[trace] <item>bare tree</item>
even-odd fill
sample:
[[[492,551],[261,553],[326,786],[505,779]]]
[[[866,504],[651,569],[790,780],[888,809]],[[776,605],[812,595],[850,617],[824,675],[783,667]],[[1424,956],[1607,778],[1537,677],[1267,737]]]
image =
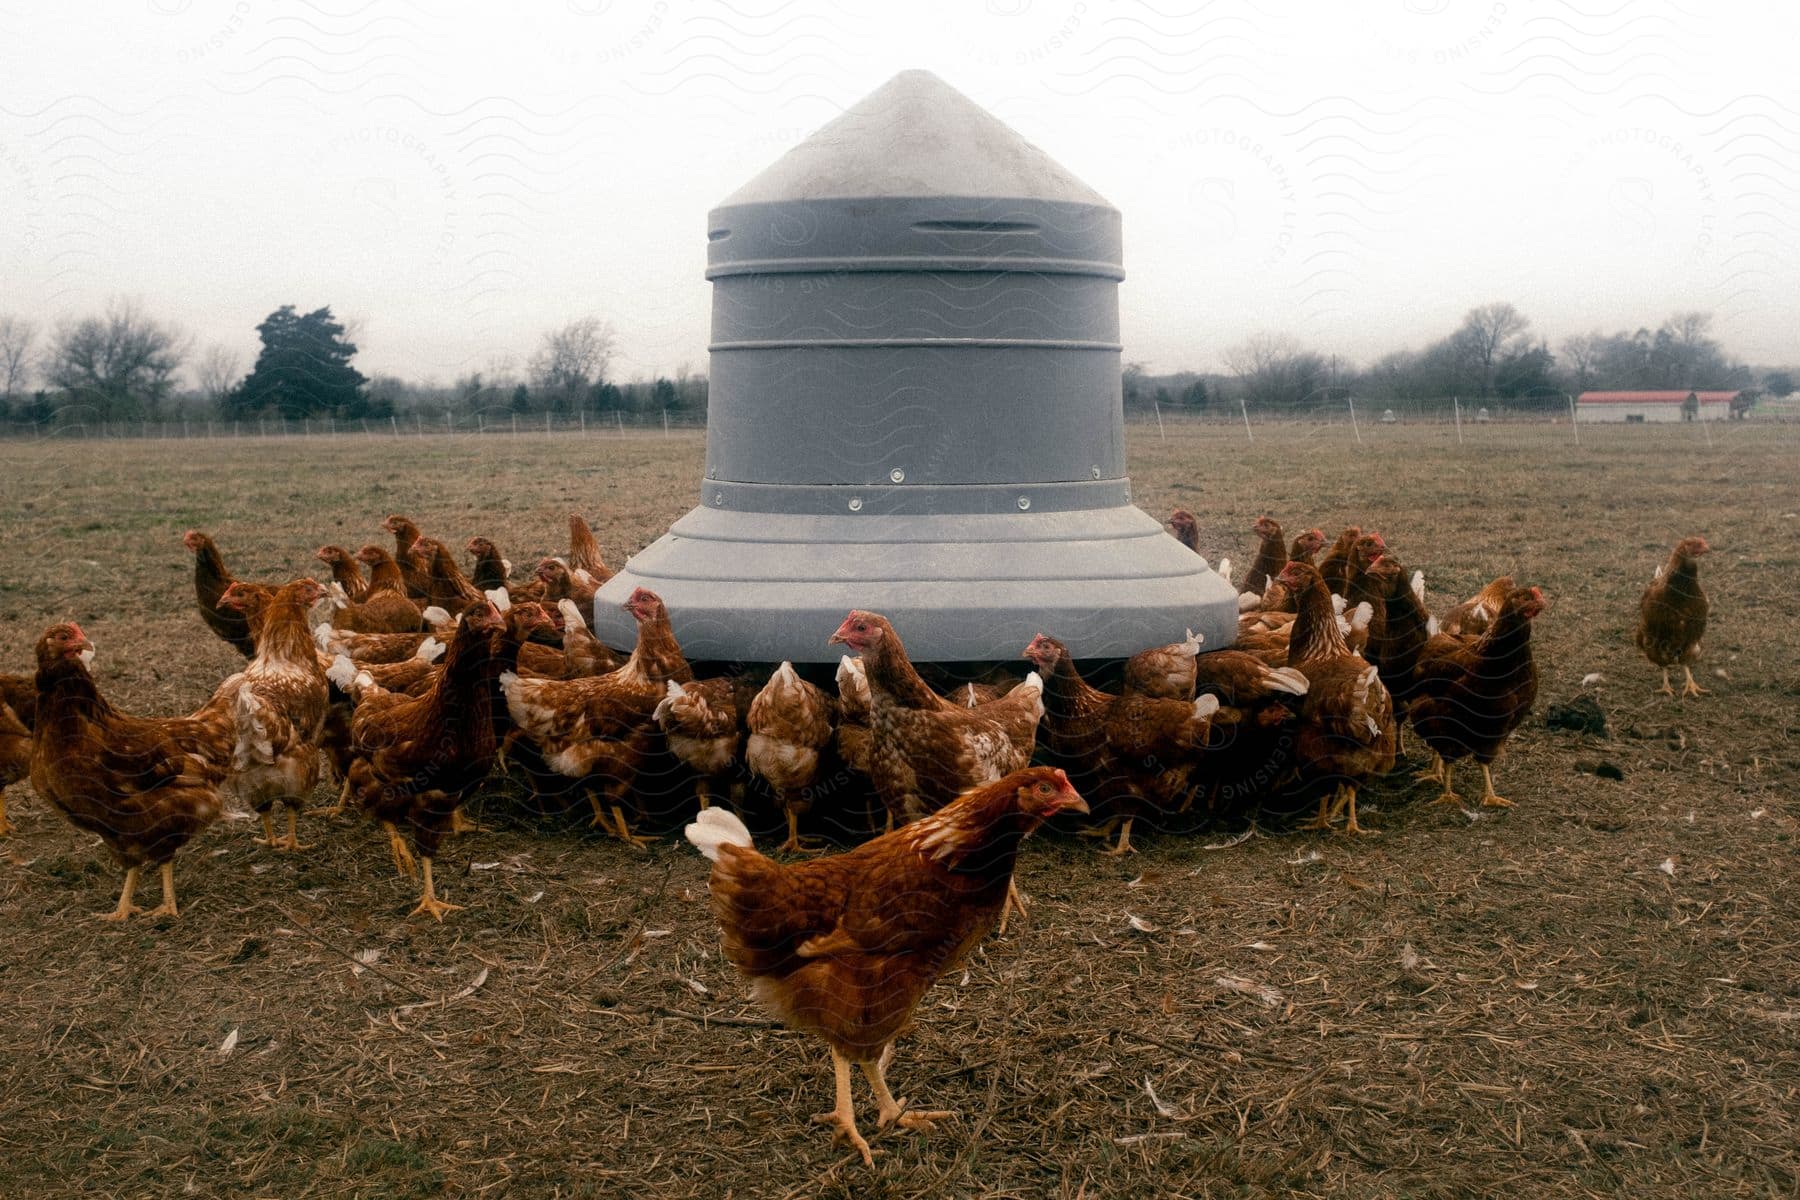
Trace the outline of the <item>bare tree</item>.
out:
[[[61,324],[49,350],[46,372],[51,383],[72,393],[79,401],[96,406],[104,417],[134,417],[155,412],[174,386],[175,377],[191,346],[191,336],[174,324],[163,324],[146,315],[135,301],[114,299],[104,314]]]
[[[241,376],[241,359],[237,353],[220,344],[214,343],[207,350],[196,367],[197,383],[208,402],[216,407],[220,406]]]
[[[558,329],[545,331],[528,367],[535,387],[563,400],[565,404],[579,401],[592,384],[602,382],[615,350],[616,334],[609,324],[592,315],[573,320]]]
[[[4,384],[2,395],[9,404],[17,392],[23,390],[29,382],[32,366],[32,350],[36,340],[37,328],[35,323],[25,318],[10,314],[0,314],[0,379]]]
[[[1597,330],[1589,333],[1572,335],[1564,339],[1559,347],[1570,368],[1569,381],[1576,393],[1588,391],[1593,382],[1607,338]]]
[[[1327,379],[1327,362],[1321,355],[1305,349],[1289,334],[1257,333],[1224,351],[1223,360],[1241,382],[1247,399],[1261,403],[1289,405],[1297,404]]]
[[[1480,366],[1481,394],[1484,398],[1491,393],[1493,365],[1510,343],[1529,328],[1531,322],[1510,303],[1494,302],[1471,309],[1465,316],[1461,332],[1467,339],[1475,360]]]

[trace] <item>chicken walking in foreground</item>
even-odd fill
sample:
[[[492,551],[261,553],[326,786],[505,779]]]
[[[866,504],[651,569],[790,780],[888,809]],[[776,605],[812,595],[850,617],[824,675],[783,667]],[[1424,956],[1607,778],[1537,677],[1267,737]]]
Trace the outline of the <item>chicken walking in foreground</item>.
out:
[[[686,831],[687,838],[713,862],[709,890],[725,956],[751,982],[754,995],[789,1027],[821,1037],[831,1049],[836,1105],[813,1119],[836,1129],[872,1167],[872,1150],[857,1128],[851,1096],[851,1065],[861,1067],[877,1100],[877,1127],[925,1130],[954,1113],[912,1110],[890,1092],[885,1073],[888,1051],[930,985],[965,957],[995,925],[1008,894],[1021,841],[1052,815],[1089,809],[1061,770],[1040,767],[1021,770],[970,791],[936,812],[841,855],[782,865],[756,851],[744,823],[724,808],[708,808]]]
[[[1635,642],[1653,664],[1663,669],[1660,694],[1674,696],[1668,672],[1673,665],[1681,665],[1685,679],[1681,695],[1692,698],[1709,693],[1694,680],[1691,664],[1699,658],[1710,606],[1698,578],[1698,559],[1712,550],[1703,537],[1687,537],[1675,546],[1665,567],[1660,568],[1642,596]]]
[[[232,691],[243,676],[232,676],[201,709],[187,718],[138,718],[118,711],[99,692],[86,664],[93,647],[77,624],[52,625],[37,643],[37,694],[31,779],[33,788],[78,827],[99,836],[126,872],[117,907],[100,918],[118,922],[145,911],[132,904],[142,867],[153,864],[161,869],[163,901],[149,916],[179,916],[171,861],[178,850],[221,814],[220,788],[228,772],[234,732],[231,714]]]

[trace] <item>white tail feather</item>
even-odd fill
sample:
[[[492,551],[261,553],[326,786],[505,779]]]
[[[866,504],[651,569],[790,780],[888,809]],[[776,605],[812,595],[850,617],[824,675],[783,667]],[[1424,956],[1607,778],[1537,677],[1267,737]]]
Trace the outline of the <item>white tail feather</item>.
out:
[[[745,825],[734,813],[722,807],[715,806],[699,811],[694,822],[684,829],[685,836],[706,858],[717,863],[721,846],[732,845],[747,849],[753,848],[753,838]]]
[[[413,657],[428,663],[436,662],[443,654],[446,648],[445,644],[434,637],[428,635],[420,644]]]
[[[1308,694],[1309,682],[1304,674],[1297,669],[1285,668],[1270,668],[1264,678],[1270,689],[1298,696]]]
[[[334,580],[327,585],[327,600],[334,611],[347,608],[350,602],[346,592],[340,583]]]
[[[1410,584],[1412,592],[1419,603],[1423,605],[1425,601],[1425,578],[1423,570],[1415,570],[1411,578]]]
[[[1372,620],[1373,610],[1370,602],[1365,601],[1359,603],[1350,618],[1351,629],[1356,632],[1365,632]]]
[[[333,627],[327,622],[322,622],[314,627],[313,632],[315,642],[321,652],[328,652],[334,635]]]
[[[659,702],[653,711],[653,719],[659,722],[666,716],[671,709],[674,702],[684,696],[685,692],[681,685],[673,680],[667,680],[666,685],[666,695]]]
[[[503,613],[510,611],[511,606],[510,595],[506,587],[484,591],[485,598],[499,611]]]
[[[1199,719],[1206,719],[1218,711],[1220,704],[1218,697],[1209,693],[1199,696],[1193,703],[1193,712],[1195,717]]]
[[[1436,636],[1441,630],[1441,626],[1437,617],[1433,616],[1428,616],[1427,625],[1428,636]]]
[[[1217,573],[1227,582],[1231,581],[1233,566],[1232,560],[1228,557],[1222,557],[1217,568]]]
[[[438,627],[450,623],[452,618],[449,612],[440,606],[432,605],[424,609],[421,615],[424,621],[433,626]]]
[[[1262,596],[1256,593],[1246,591],[1238,594],[1238,611],[1241,613],[1259,610],[1262,604]]]
[[[342,654],[338,654],[326,671],[327,679],[341,690],[348,691],[356,675],[356,669],[350,658]]]
[[[558,601],[558,610],[568,627],[585,631],[587,627],[586,622],[577,604],[572,599],[564,598]]]
[[[1204,641],[1204,635],[1196,633],[1188,628],[1185,632],[1185,639],[1177,646],[1190,657],[1198,657]]]

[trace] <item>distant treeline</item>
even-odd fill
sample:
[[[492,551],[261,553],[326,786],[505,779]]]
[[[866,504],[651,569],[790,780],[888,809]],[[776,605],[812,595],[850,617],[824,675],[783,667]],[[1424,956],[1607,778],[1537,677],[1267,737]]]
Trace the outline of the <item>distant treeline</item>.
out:
[[[365,375],[355,367],[355,330],[323,307],[304,313],[284,304],[256,326],[262,348],[247,373],[235,353],[217,344],[196,355],[192,335],[149,315],[137,302],[114,300],[104,312],[43,329],[23,316],[0,314],[0,421],[19,423],[285,419],[377,420],[421,414],[534,415],[570,416],[666,412],[702,420],[708,404],[708,378],[684,367],[669,375],[621,381],[608,374],[617,346],[613,327],[596,316],[583,316],[544,333],[523,367],[504,355],[447,383]],[[1141,362],[1125,364],[1120,385],[1126,410],[1237,408],[1301,412],[1357,399],[1415,409],[1449,405],[1452,397],[1515,409],[1553,409],[1582,391],[1639,389],[1720,390],[1784,398],[1796,390],[1791,370],[1753,367],[1733,357],[1711,333],[1711,316],[1702,312],[1676,312],[1658,327],[1572,335],[1551,346],[1514,305],[1498,302],[1471,308],[1457,328],[1420,349],[1396,350],[1363,365],[1311,349],[1289,334],[1261,333],[1208,354],[1225,363],[1223,371],[1152,375]]]

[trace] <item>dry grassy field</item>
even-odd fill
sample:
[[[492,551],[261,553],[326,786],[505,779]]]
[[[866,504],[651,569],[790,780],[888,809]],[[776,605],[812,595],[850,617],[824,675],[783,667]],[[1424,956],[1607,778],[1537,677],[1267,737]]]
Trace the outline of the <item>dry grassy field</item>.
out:
[[[1464,447],[1447,428],[1319,426],[1133,430],[1135,497],[1150,512],[1195,507],[1209,543],[1245,563],[1259,512],[1298,524],[1377,526],[1442,604],[1506,570],[1551,596],[1536,629],[1541,699],[1496,774],[1514,810],[1440,808],[1406,767],[1364,795],[1372,839],[1272,831],[1232,846],[1235,827],[1146,834],[1124,861],[1066,834],[1034,840],[1020,860],[1032,913],[929,994],[892,1070],[897,1092],[962,1115],[929,1136],[882,1135],[873,1172],[806,1119],[829,1104],[830,1071],[819,1043],[770,1027],[718,953],[701,860],[667,821],[660,845],[638,853],[587,831],[586,814],[527,816],[500,783],[477,806],[488,831],[450,840],[440,861],[443,893],[468,908],[442,923],[405,916],[416,898],[371,826],[305,821],[309,852],[282,855],[252,843],[253,822],[221,821],[179,856],[180,920],[103,925],[119,876],[102,848],[20,787],[10,798],[19,833],[0,843],[0,1193],[9,1196],[1055,1196],[1793,1195],[1800,1186],[1799,640],[1792,625],[1800,559],[1800,429],[1617,428],[1471,427]],[[695,496],[702,441],[688,435],[0,444],[0,670],[27,671],[33,640],[51,620],[79,619],[97,645],[100,687],[135,712],[185,712],[241,662],[195,616],[184,528],[208,529],[240,578],[310,572],[319,543],[379,540],[382,515],[402,511],[454,544],[480,531],[520,563],[562,549],[566,512],[585,511],[614,561],[653,539]],[[1666,700],[1630,641],[1638,592],[1680,534],[1713,542],[1702,572],[1714,603],[1701,700]],[[1540,714],[1595,671],[1606,738],[1548,730]]]

